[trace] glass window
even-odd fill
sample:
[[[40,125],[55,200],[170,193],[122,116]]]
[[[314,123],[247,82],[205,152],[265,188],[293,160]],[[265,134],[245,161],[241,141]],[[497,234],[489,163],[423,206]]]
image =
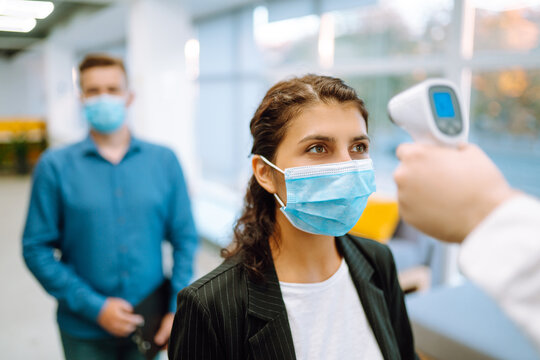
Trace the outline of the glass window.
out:
[[[235,99],[233,95],[236,90],[234,84],[224,81],[215,81],[203,84],[200,88],[200,96],[198,112],[198,120],[196,123],[196,144],[198,156],[200,157],[203,178],[214,179],[223,184],[230,185],[234,182],[234,164],[236,159],[234,158],[235,138],[236,138],[234,124]]]
[[[452,1],[444,0],[431,1],[427,2],[418,0],[387,0],[378,2],[374,5],[349,10],[333,12],[335,27],[335,48],[336,64],[341,59],[370,58],[394,55],[421,55],[439,53],[445,51],[451,17]]]
[[[231,73],[235,70],[236,48],[235,16],[221,16],[223,17],[213,18],[198,24],[198,34],[200,45],[200,68],[201,76],[212,76]]]
[[[475,24],[474,47],[475,52],[480,53],[504,51],[507,52],[530,53],[540,53],[540,5],[531,6],[522,8],[497,11],[497,7],[489,7],[489,3],[479,5],[488,7],[486,8],[479,7],[475,10]]]
[[[473,75],[471,102],[471,141],[480,145],[496,162],[512,185],[536,196],[540,196],[540,69],[528,70],[517,68],[490,72],[478,72]]]
[[[261,73],[260,57],[252,36],[252,9],[245,9],[204,20],[197,24],[200,44],[200,56],[199,97],[196,126],[196,148],[202,176],[206,180],[211,181],[232,189],[244,189],[251,170],[249,159],[251,144],[249,129],[249,122],[268,85]]]
[[[266,83],[252,80],[236,79],[237,80],[205,81],[200,88],[199,103],[196,126],[196,147],[201,166],[202,175],[204,179],[217,182],[234,189],[244,189],[251,172],[249,156],[251,148],[251,136],[249,130],[249,123],[266,90]]]

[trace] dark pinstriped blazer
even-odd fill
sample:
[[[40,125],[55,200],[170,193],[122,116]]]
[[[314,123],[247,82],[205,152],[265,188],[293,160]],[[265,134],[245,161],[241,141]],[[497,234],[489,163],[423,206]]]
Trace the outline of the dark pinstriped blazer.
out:
[[[222,359],[291,360],[296,358],[294,346],[285,306],[274,266],[265,272],[265,284],[252,281],[238,262],[228,260],[211,272],[178,293],[178,309],[175,317],[168,350],[170,359]],[[368,320],[384,358],[388,360],[405,359],[415,359],[413,337],[404,302],[403,294],[399,286],[394,261],[390,251],[386,246],[373,241],[345,235],[336,239],[338,248],[345,258]],[[354,359],[355,355],[351,353],[350,358]]]

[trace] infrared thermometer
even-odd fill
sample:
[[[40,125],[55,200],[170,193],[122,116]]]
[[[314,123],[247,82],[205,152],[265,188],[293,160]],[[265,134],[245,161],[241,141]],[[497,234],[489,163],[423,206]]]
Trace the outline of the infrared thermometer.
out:
[[[455,147],[460,143],[467,142],[469,129],[469,120],[466,113],[462,110],[459,94],[455,85],[446,79],[433,78],[424,81],[394,96],[388,103],[388,112],[391,120],[410,134],[414,141]]]

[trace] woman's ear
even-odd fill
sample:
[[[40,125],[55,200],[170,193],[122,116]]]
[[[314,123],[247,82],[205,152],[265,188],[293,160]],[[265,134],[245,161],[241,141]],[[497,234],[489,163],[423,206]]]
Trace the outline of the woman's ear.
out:
[[[253,173],[258,183],[262,187],[271,194],[275,194],[277,191],[276,183],[275,185],[274,180],[273,173],[274,169],[264,162],[259,155],[254,155],[252,158],[252,163]]]

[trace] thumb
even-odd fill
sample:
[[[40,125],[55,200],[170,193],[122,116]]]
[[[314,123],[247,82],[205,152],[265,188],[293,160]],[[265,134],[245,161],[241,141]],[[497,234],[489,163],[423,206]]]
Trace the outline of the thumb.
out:
[[[157,345],[161,346],[165,344],[169,337],[169,333],[170,329],[167,328],[163,322],[155,336],[154,340]]]
[[[174,318],[174,314],[170,313],[170,314],[165,315],[163,319],[162,320],[161,325],[159,329],[154,338],[155,343],[161,346],[166,344],[167,340],[169,339],[172,327],[172,325]]]

